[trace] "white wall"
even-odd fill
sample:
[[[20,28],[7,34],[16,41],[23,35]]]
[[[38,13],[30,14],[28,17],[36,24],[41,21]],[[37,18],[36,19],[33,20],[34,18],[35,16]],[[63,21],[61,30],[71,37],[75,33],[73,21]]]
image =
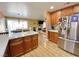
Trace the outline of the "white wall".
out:
[[[5,32],[5,18],[1,18],[0,21],[0,32]]]

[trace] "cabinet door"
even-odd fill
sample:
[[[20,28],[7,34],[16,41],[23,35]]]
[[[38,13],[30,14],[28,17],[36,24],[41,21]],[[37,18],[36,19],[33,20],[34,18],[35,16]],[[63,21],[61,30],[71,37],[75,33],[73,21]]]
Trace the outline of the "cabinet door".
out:
[[[61,15],[64,16],[69,16],[73,14],[73,7],[71,7],[63,9]]]
[[[51,26],[51,14],[49,13],[47,13],[47,25],[50,26]]]
[[[53,37],[54,39],[53,34],[52,32],[48,32],[48,34],[49,38],[48,36],[49,41],[52,41],[53,43]]]
[[[73,7],[73,9],[74,13],[75,13],[79,12],[79,5],[77,5]]]
[[[50,32],[48,30],[48,39],[50,42]]]
[[[58,43],[58,33],[53,32],[55,33],[53,33],[54,37],[54,41],[52,42],[57,43]]]
[[[52,13],[51,16],[51,24],[54,25],[55,19],[55,13]]]
[[[59,20],[61,17],[61,11],[57,11],[57,12],[51,14],[52,19],[51,20],[52,25],[54,25],[58,24]]]
[[[51,34],[49,36],[51,42],[52,40],[52,42],[57,44],[58,42],[58,33],[52,32],[48,32]]]
[[[24,51],[27,52],[31,51],[32,47],[32,36],[26,36],[28,37],[24,37],[23,44],[24,42]]]
[[[18,39],[14,39],[10,40],[10,52],[11,56],[19,56],[23,54],[24,53],[23,44],[23,39],[21,38],[16,38]]]
[[[59,21],[59,20],[61,17],[61,11],[57,11],[55,16],[55,20],[54,24],[57,25]]]
[[[33,35],[32,38],[32,47],[33,49],[37,47],[38,45],[38,35]]]
[[[53,35],[52,31],[51,33],[50,31],[50,41],[54,42],[53,41],[53,37],[54,39]]]
[[[51,34],[51,41],[54,42],[54,35],[52,31]]]

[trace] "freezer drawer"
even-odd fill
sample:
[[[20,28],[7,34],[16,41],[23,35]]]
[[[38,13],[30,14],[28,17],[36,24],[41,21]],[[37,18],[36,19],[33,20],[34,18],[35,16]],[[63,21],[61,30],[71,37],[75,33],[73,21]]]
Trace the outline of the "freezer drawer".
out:
[[[74,45],[75,47],[75,42],[70,41],[66,41],[65,44],[65,50],[72,53],[74,52],[74,47],[75,49]]]
[[[60,48],[64,49],[64,44],[65,40],[59,38],[58,45]]]
[[[75,54],[79,56],[79,43],[75,43],[74,55]]]

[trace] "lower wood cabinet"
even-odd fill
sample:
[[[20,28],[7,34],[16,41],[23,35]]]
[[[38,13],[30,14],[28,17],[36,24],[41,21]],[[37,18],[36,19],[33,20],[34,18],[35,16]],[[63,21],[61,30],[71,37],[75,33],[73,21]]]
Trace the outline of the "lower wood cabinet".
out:
[[[38,44],[38,35],[33,35],[32,38],[32,49],[33,49],[37,48]]]
[[[48,32],[48,40],[51,41],[51,32]]]
[[[23,38],[16,38],[18,39],[14,39],[10,40],[10,44],[9,42],[10,46],[10,55],[13,56],[19,56],[23,54],[24,53],[23,42]]]
[[[32,36],[26,36],[28,37],[24,37],[23,42],[24,45],[23,45],[25,53],[31,51],[32,47]]]
[[[58,33],[54,32],[52,32],[48,31],[48,40],[57,44],[58,42]]]
[[[36,48],[37,48],[38,44],[38,35],[30,35],[32,36],[27,36],[19,38],[13,39],[10,40],[7,48],[7,53],[6,51],[7,55],[5,56],[19,56],[24,54]],[[9,54],[8,55],[8,53],[9,53]]]
[[[53,41],[54,43],[58,43],[58,33],[54,32],[53,33]]]

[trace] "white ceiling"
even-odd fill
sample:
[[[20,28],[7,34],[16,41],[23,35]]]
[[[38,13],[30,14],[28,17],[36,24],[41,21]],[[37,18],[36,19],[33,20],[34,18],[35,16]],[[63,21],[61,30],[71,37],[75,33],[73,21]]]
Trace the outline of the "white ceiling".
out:
[[[28,18],[36,19],[40,19],[43,20],[44,18],[44,12],[47,11],[54,11],[68,6],[78,3],[79,2],[69,2],[71,3],[67,5],[63,5],[67,2],[0,2],[0,11],[3,12],[4,15],[9,16],[17,16],[18,17],[22,16]],[[54,6],[54,9],[50,10],[50,6]]]

